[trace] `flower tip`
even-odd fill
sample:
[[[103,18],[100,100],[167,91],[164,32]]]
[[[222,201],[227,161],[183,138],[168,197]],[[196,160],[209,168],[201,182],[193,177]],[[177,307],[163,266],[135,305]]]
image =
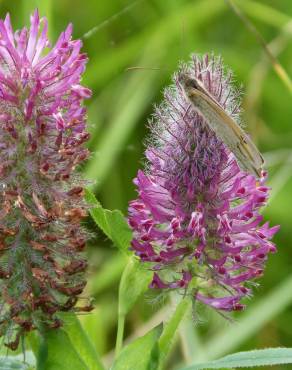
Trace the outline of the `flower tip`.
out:
[[[64,33],[66,39],[69,40],[71,38],[73,31],[73,24],[71,23],[69,23],[65,31],[65,35]]]
[[[34,26],[38,25],[40,20],[39,13],[39,12],[38,8],[36,8],[31,16],[31,25]]]
[[[5,18],[5,22],[4,20],[5,25],[10,24],[11,24],[11,19],[10,14],[11,13],[7,12]]]

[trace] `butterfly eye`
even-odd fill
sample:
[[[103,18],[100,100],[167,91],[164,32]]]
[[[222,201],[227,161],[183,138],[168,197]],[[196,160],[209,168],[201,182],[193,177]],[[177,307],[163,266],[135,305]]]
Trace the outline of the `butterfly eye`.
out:
[[[199,82],[197,80],[193,79],[191,79],[192,85],[193,88],[198,89],[200,88]]]
[[[185,83],[185,85],[189,88],[196,89],[196,90],[200,89],[200,87],[199,82],[195,79],[189,76],[187,76]]]
[[[179,82],[186,88],[196,88],[197,85],[195,80],[187,74],[185,73],[181,73],[179,76]]]

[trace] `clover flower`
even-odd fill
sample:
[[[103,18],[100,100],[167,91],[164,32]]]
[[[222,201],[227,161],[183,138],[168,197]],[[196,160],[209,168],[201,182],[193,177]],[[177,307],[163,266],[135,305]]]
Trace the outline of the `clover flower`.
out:
[[[31,16],[30,29],[24,28],[13,33],[9,15],[4,20],[0,20],[0,152],[1,156],[0,171],[0,196],[2,205],[0,216],[0,336],[4,336],[5,345],[16,350],[21,334],[43,325],[54,329],[62,324],[56,313],[72,310],[85,285],[84,273],[87,263],[81,253],[84,248],[87,234],[79,222],[86,216],[86,205],[82,199],[84,182],[76,171],[76,167],[88,157],[88,151],[83,146],[90,136],[86,131],[86,111],[82,104],[83,98],[90,98],[91,91],[79,84],[87,60],[86,55],[80,53],[81,40],[71,40],[72,28],[71,24],[61,34],[54,47],[50,49],[47,37],[47,19],[39,19],[38,11]],[[86,310],[90,307],[78,307],[74,310]]]
[[[263,217],[259,210],[267,203],[269,190],[265,183],[268,174],[264,171],[259,181],[253,176],[240,170],[234,156],[212,131],[202,117],[192,107],[185,97],[180,82],[180,71],[184,71],[200,80],[221,106],[238,122],[240,113],[239,94],[230,84],[232,74],[224,72],[221,59],[206,55],[202,57],[192,55],[192,61],[187,65],[182,65],[180,70],[174,77],[174,84],[164,92],[164,103],[156,109],[153,121],[150,124],[151,135],[146,152],[148,164],[146,173],[140,170],[134,182],[138,191],[138,199],[130,202],[129,211],[129,223],[134,233],[132,248],[136,255],[154,271],[151,288],[170,290],[175,289],[186,290],[192,280],[191,293],[195,299],[219,311],[241,310],[245,307],[241,300],[251,294],[252,281],[262,276],[267,254],[276,252],[276,247],[270,240],[277,231],[279,226],[270,228],[268,223],[262,224]]]

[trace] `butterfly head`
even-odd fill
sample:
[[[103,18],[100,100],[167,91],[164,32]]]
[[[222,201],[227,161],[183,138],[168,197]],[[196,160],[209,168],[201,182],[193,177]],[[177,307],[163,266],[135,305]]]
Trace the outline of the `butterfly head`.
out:
[[[202,91],[202,84],[196,78],[192,77],[189,73],[183,71],[181,72],[180,72],[178,76],[178,80],[183,89],[188,96],[191,92],[198,91]]]

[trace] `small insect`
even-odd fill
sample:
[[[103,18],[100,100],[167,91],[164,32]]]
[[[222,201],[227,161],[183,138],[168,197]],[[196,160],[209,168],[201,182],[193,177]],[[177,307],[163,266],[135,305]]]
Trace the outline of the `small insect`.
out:
[[[179,81],[187,98],[192,105],[194,109],[204,117],[210,127],[215,133],[217,137],[221,139],[224,143],[235,156],[238,164],[242,170],[250,173],[254,175],[258,178],[261,177],[261,173],[264,162],[264,160],[261,154],[251,139],[235,121],[229,116],[215,99],[205,88],[199,80],[183,72],[181,72],[179,76]]]

